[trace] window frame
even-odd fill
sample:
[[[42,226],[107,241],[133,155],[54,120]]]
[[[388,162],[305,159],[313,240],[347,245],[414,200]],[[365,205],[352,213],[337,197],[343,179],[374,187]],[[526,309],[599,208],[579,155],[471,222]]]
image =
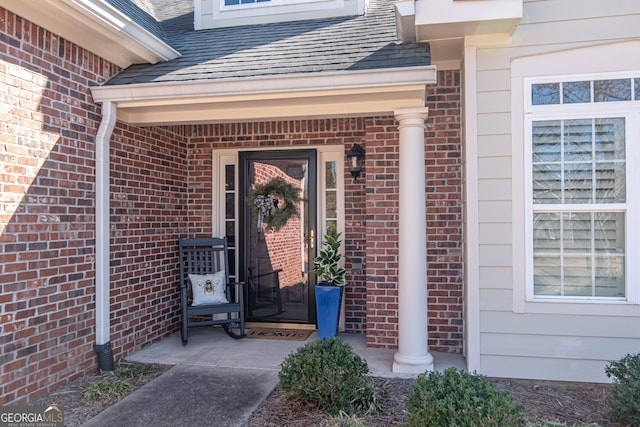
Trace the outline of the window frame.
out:
[[[634,194],[634,183],[640,183],[640,147],[633,141],[639,141],[640,115],[640,101],[635,100],[633,93],[630,101],[599,102],[533,105],[532,88],[534,84],[567,82],[589,80],[603,80],[640,77],[640,72],[632,73],[603,73],[523,78],[524,112],[523,128],[524,132],[523,146],[524,190],[525,281],[524,303],[567,303],[608,305],[613,304],[640,304],[640,288],[638,270],[634,263],[640,248],[637,239],[639,228],[634,223],[639,214],[640,194]],[[555,211],[560,212],[573,211],[568,207],[576,204],[538,204],[534,206],[533,195],[533,161],[532,157],[533,145],[533,122],[547,120],[593,119],[621,117],[625,119],[625,125],[626,203],[622,204],[584,204],[579,207],[586,212],[603,211],[610,212],[623,211],[625,215],[625,297],[601,297],[543,296],[534,294],[534,231],[533,216],[536,211],[541,212]],[[517,303],[521,311],[524,307],[522,303]]]
[[[249,3],[229,5],[226,4],[226,0],[219,0],[219,11],[234,10],[250,8],[272,7],[285,6],[290,6],[303,3],[321,3],[319,4],[331,3],[338,4],[337,0],[255,0]]]

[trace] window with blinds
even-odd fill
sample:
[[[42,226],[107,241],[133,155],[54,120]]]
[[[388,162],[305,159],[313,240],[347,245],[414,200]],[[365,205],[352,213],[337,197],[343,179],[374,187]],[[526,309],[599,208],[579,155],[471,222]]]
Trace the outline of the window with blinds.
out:
[[[625,240],[624,236],[626,203],[625,166],[625,118],[610,118],[532,121],[533,248],[534,278],[534,294],[538,296],[607,297],[625,297]]]
[[[638,126],[638,114],[629,114],[618,102],[626,101],[633,111],[638,109],[638,78],[531,83],[531,103],[528,124],[530,162],[529,211],[530,218],[529,261],[533,299],[626,299],[628,290],[627,263],[632,261],[628,258],[628,221],[632,221],[629,197],[637,197],[628,188],[631,184],[628,165],[631,129]]]

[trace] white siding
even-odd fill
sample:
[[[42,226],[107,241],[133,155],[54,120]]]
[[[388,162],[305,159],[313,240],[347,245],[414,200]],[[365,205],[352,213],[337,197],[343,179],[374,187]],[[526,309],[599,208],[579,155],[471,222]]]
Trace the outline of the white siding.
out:
[[[526,313],[517,307],[519,295],[524,295],[524,272],[514,271],[522,266],[522,262],[514,262],[514,258],[524,253],[524,239],[519,238],[522,230],[513,230],[512,216],[525,211],[512,205],[524,189],[514,187],[523,183],[519,166],[512,166],[512,154],[521,152],[522,135],[512,135],[511,88],[511,64],[513,59],[636,39],[640,36],[640,0],[607,1],[597,0],[524,1],[524,19],[514,33],[509,46],[477,48],[476,63],[478,197],[478,222],[479,278],[468,280],[469,286],[480,286],[480,372],[490,376],[579,381],[608,381],[603,369],[607,362],[622,357],[627,353],[640,351],[640,307],[620,307],[619,312],[612,314],[610,308],[595,307],[589,315],[589,305],[556,304],[546,313]],[[586,61],[599,62],[598,56],[589,57],[586,49]]]
[[[489,179],[499,179],[510,178],[511,174],[511,158],[506,156],[502,157],[497,157],[480,157],[478,161],[479,162],[478,167],[480,175]],[[497,195],[498,198],[500,195]]]
[[[491,288],[496,289],[505,289],[512,290],[512,273],[510,268],[487,266],[481,266],[479,273],[479,281],[484,284],[483,289],[487,289]]]
[[[597,382],[609,382],[603,370],[600,360],[542,357],[522,357],[482,354],[482,364],[481,373],[488,376],[550,380]]]
[[[478,189],[478,195],[481,200],[502,200],[511,201],[511,179],[484,179]]]
[[[628,328],[628,317],[612,317],[603,322],[601,316],[583,316],[562,314],[558,315],[548,314],[541,315],[537,314],[527,314],[515,317],[509,312],[487,311],[482,313],[481,321],[486,324],[484,331],[489,334],[514,334],[560,336],[569,336],[606,338],[612,335],[612,329],[617,329],[616,338],[640,339],[640,330],[636,328]]]
[[[484,157],[511,156],[511,140],[510,135],[483,135],[478,137],[478,157]]]
[[[480,224],[479,231],[479,235],[481,240],[487,244],[500,245],[511,245],[511,229],[508,224],[500,223],[484,223]]]
[[[511,220],[511,203],[503,201],[494,201],[486,200],[488,201],[479,200],[479,221],[481,225],[484,222],[503,222],[509,223]],[[480,242],[481,245],[484,242]]]
[[[491,70],[477,71],[477,89],[478,93],[484,92],[501,91],[509,91],[510,72],[509,69],[489,69]]]

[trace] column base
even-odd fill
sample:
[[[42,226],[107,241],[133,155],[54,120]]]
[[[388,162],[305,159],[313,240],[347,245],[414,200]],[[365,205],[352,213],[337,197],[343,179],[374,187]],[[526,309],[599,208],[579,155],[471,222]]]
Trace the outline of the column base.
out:
[[[420,374],[426,371],[434,371],[433,356],[429,353],[420,357],[406,356],[396,352],[394,355],[394,360],[392,366],[392,373],[415,374]]]

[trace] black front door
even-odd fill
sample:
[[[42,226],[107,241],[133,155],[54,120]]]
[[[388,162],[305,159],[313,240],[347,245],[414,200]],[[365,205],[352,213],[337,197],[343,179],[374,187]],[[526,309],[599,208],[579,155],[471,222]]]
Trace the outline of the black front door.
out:
[[[276,151],[240,152],[240,159],[240,227],[241,239],[240,270],[241,278],[247,284],[246,305],[247,320],[255,322],[300,323],[315,323],[314,276],[311,271],[315,254],[316,194],[316,150],[282,150]]]

